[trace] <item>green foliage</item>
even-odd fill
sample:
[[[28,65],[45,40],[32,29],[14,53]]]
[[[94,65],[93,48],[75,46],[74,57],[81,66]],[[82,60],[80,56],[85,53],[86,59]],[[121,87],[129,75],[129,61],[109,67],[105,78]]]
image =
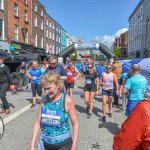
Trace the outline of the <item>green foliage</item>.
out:
[[[70,59],[73,61],[77,61],[77,59],[78,59],[76,50],[75,49],[71,55],[70,54]]]
[[[121,48],[115,48],[113,51],[113,52],[116,56],[120,58],[122,54],[121,52]]]

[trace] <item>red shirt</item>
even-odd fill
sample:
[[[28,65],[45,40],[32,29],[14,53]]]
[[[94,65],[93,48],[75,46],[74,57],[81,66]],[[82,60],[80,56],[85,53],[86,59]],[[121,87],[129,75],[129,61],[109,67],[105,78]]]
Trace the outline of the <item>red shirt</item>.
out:
[[[75,67],[72,67],[68,66],[67,68],[66,66],[67,78],[67,82],[74,82],[75,73],[76,71]]]
[[[121,130],[114,136],[113,150],[150,150],[150,99],[148,100],[143,100],[137,104],[137,105],[132,111],[130,115],[121,126]]]

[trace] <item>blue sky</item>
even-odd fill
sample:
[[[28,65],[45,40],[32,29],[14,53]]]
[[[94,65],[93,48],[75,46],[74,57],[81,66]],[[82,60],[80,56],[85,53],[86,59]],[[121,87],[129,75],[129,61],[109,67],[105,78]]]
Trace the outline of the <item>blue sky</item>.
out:
[[[111,36],[115,35],[117,31],[121,30],[123,28],[128,28],[128,18],[140,0],[40,0],[41,3],[45,6],[47,13],[59,23],[60,23],[65,30],[69,32],[71,36],[79,37],[85,40],[92,40],[96,38],[101,38],[105,36],[105,35],[110,36]]]

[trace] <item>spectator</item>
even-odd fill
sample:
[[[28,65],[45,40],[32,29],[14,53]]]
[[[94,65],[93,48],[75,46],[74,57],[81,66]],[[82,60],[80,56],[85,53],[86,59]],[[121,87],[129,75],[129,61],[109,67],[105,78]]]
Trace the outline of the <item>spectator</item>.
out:
[[[9,114],[10,112],[10,108],[8,102],[6,98],[6,93],[8,89],[9,85],[9,84],[13,84],[13,82],[11,78],[11,76],[10,69],[4,64],[3,63],[4,60],[3,57],[0,57],[0,97],[2,101],[3,107],[2,111],[0,113],[4,113]]]
[[[46,69],[45,73],[46,73],[52,70],[53,71],[59,74],[62,80],[67,80],[67,74],[65,69],[62,65],[58,64],[58,57],[56,55],[52,55],[49,60],[49,65]]]
[[[143,100],[137,104],[137,105],[133,110],[129,116],[124,122],[121,127],[121,129],[114,137],[113,150],[150,150],[150,112],[150,99],[146,100]]]
[[[140,74],[140,66],[137,64],[132,64],[131,68],[130,69],[130,73],[131,77],[127,79],[127,81],[125,83],[123,91],[123,94],[125,94],[129,92],[129,97],[127,105],[126,112],[125,114],[128,116],[131,112],[134,107],[135,107],[138,102],[144,99],[145,94],[148,84],[148,82],[146,78]]]

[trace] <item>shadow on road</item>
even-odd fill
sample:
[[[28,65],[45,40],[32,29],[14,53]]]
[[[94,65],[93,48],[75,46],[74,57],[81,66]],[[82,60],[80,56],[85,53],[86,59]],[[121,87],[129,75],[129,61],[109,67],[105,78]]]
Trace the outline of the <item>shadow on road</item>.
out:
[[[102,114],[102,110],[101,109],[94,106],[93,107],[93,113],[97,116],[101,118],[102,118],[100,115],[101,112]]]
[[[87,113],[86,108],[83,107],[78,105],[75,105],[76,110],[81,113],[85,113],[86,114]]]
[[[80,86],[77,88],[82,89],[84,90],[84,87],[80,87]]]
[[[119,125],[117,123],[111,122],[104,122],[106,123],[101,123],[99,124],[99,128],[106,128],[110,133],[114,135],[115,134],[120,130]]]
[[[15,106],[11,103],[9,103],[9,106],[13,108],[15,108]]]

